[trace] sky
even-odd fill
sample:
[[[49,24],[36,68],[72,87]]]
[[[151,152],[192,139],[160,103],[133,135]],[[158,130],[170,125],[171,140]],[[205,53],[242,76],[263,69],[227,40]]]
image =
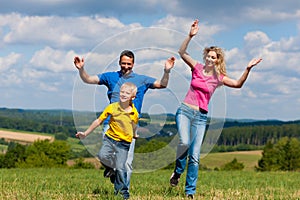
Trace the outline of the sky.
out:
[[[91,75],[119,69],[118,62],[119,53],[125,49],[134,50],[136,57],[134,71],[160,79],[162,75],[165,61],[168,57],[175,56],[176,64],[170,75],[168,88],[160,90],[149,90],[145,97],[142,112],[155,113],[174,113],[182,101],[189,87],[191,72],[180,58],[177,52],[180,45],[187,35],[193,20],[199,19],[199,33],[192,39],[187,51],[195,59],[202,63],[202,49],[207,46],[218,46],[224,49],[228,76],[235,79],[239,78],[252,58],[263,58],[262,62],[253,68],[244,86],[240,89],[229,88],[224,86],[217,89],[210,103],[210,115],[236,119],[255,119],[264,120],[275,119],[287,121],[300,119],[300,94],[299,90],[300,80],[300,0],[294,0],[262,0],[230,0],[224,1],[182,0],[129,0],[125,1],[113,0],[32,0],[22,1],[12,0],[8,1],[0,0],[0,90],[1,94],[0,107],[28,109],[60,109],[101,111],[108,103],[105,86],[85,85],[79,77],[78,71],[73,64],[74,56],[85,57],[85,70]]]

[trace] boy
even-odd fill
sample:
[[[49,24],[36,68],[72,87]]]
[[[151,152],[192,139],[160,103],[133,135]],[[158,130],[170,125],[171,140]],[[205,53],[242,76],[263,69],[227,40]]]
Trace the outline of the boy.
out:
[[[138,112],[134,105],[131,101],[136,97],[137,87],[133,83],[127,82],[122,85],[120,89],[120,93],[119,102],[112,103],[105,108],[103,112],[98,119],[95,120],[85,132],[77,132],[76,137],[83,139],[96,128],[103,123],[104,120],[110,115],[109,127],[108,132],[107,130],[103,139],[103,143],[98,156],[102,165],[106,168],[104,174],[104,176],[108,177],[115,173],[114,188],[114,192],[116,196],[119,192],[123,195],[123,199],[129,199],[129,189],[126,183],[127,181],[126,169],[125,164],[127,159],[129,148],[133,138],[139,137],[136,134],[136,126],[138,122]]]

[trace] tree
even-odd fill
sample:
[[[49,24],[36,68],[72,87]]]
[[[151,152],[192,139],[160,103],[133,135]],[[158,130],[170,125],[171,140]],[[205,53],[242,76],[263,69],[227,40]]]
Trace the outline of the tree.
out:
[[[240,162],[239,163],[235,157],[231,162],[225,164],[225,165],[220,169],[225,171],[236,170],[243,170],[244,168],[244,164]]]
[[[88,162],[85,162],[83,158],[80,158],[75,160],[75,164],[70,168],[74,169],[95,169],[95,167],[92,163]]]
[[[66,141],[68,139],[68,135],[62,132],[57,132],[59,133],[55,133],[55,139],[58,140],[62,140]]]
[[[66,166],[66,163],[70,155],[70,147],[66,142],[62,141],[57,141],[51,142],[48,140],[45,140],[41,141],[37,141],[32,144],[33,145],[28,146],[25,153],[26,158],[23,162],[18,162],[18,167],[59,167]]]
[[[300,141],[296,138],[291,138],[285,137],[281,139],[275,144],[273,144],[270,142],[266,145],[263,151],[262,157],[258,162],[258,166],[256,169],[260,171],[276,171],[280,170],[285,171],[295,171],[300,169]]]
[[[17,162],[21,162],[25,160],[25,155],[26,147],[23,145],[16,143],[9,143],[8,149],[5,155],[2,156],[0,161],[0,168],[15,168]]]

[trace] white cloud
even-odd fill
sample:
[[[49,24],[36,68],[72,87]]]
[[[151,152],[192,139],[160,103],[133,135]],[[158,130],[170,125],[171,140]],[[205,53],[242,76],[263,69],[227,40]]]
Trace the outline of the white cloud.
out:
[[[18,87],[21,83],[22,85],[22,79],[19,75],[19,74],[20,73],[15,70],[10,70],[10,71],[3,74],[1,74],[0,84],[0,88],[4,88],[9,89],[11,87],[13,87],[20,88]],[[5,93],[9,92],[8,91],[7,89]]]
[[[92,44],[96,44],[104,40],[114,34],[129,28],[139,27],[139,24],[133,24],[128,27],[126,27],[115,18],[108,18],[99,16],[93,17],[70,17],[48,16],[24,16],[14,13],[12,14],[4,15],[0,16],[0,25],[5,26],[6,30],[3,37],[3,42],[7,45],[13,44],[36,45],[40,46],[45,45],[60,48],[84,46]]]
[[[45,47],[45,48],[41,50],[36,52],[31,59],[29,64],[40,69],[48,70],[56,73],[70,71],[74,71],[74,67],[72,66],[72,62],[75,55],[76,54],[72,51],[67,52],[60,50],[56,50],[49,47]]]
[[[38,84],[39,89],[43,91],[50,92],[57,92],[58,90],[57,85],[53,84],[52,85],[46,84],[43,82],[42,82]]]
[[[245,13],[245,17],[249,19],[254,21],[269,22],[273,22],[274,20],[281,21],[293,19],[298,19],[300,16],[300,10],[291,10],[291,12],[282,11],[280,10],[276,11],[272,10],[269,8],[258,8],[250,7],[252,8],[247,8],[244,13]]]
[[[15,64],[17,64],[21,57],[21,54],[18,54],[13,52],[8,55],[9,56],[4,57],[0,57],[0,73],[5,73],[5,72],[7,73],[9,68],[14,67]]]
[[[47,71],[38,70],[33,68],[24,68],[22,72],[22,76],[25,78],[26,76],[26,79],[31,80],[41,79],[46,77],[47,75]]]
[[[264,117],[262,111],[264,107],[271,112],[272,105],[282,105],[281,110],[289,110],[289,106],[299,106],[299,93],[297,87],[300,83],[300,69],[298,65],[300,61],[300,37],[295,32],[299,33],[299,20],[297,31],[295,20],[299,19],[299,1],[292,1],[284,2],[277,0],[272,1],[272,6],[266,1],[253,1],[237,5],[237,0],[219,2],[217,5],[213,2],[193,0],[189,4],[178,0],[170,2],[164,1],[138,1],[122,2],[113,0],[102,6],[103,2],[99,1],[84,2],[80,1],[38,1],[22,2],[18,4],[13,0],[1,5],[0,12],[5,14],[0,14],[0,43],[2,50],[0,56],[1,88],[11,88],[15,93],[7,96],[7,102],[11,102],[8,97],[18,93],[23,93],[29,96],[49,95],[49,101],[34,105],[42,107],[53,102],[66,102],[72,97],[66,97],[72,90],[73,75],[79,75],[73,64],[73,57],[77,55],[86,58],[86,69],[90,74],[94,74],[109,70],[119,70],[118,62],[119,54],[123,49],[132,49],[136,54],[135,72],[160,78],[163,71],[163,63],[169,56],[173,55],[177,58],[175,67],[170,75],[169,89],[182,100],[189,86],[190,70],[177,54],[179,46],[188,33],[192,22],[197,17],[201,23],[199,33],[190,43],[188,51],[192,57],[202,62],[202,48],[214,42],[222,43],[231,43],[229,48],[225,44],[228,75],[233,78],[239,78],[252,57],[262,57],[263,61],[253,69],[243,88],[239,90],[233,89],[227,90],[231,101],[229,104],[238,107],[229,114],[233,116],[241,116],[242,105],[247,105],[246,115],[261,113],[260,117]],[[148,94],[158,99],[162,92]],[[106,93],[101,91],[99,96],[103,97]],[[281,24],[285,24],[284,29],[280,29]],[[25,5],[24,10],[17,8]],[[276,29],[276,37],[272,34]],[[241,38],[241,44],[236,43]],[[51,95],[56,97],[51,100]]]

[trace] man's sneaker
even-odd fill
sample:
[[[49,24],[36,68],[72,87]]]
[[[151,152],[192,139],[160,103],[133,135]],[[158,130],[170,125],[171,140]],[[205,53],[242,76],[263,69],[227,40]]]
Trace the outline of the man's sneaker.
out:
[[[173,172],[170,178],[170,185],[174,187],[177,186],[180,178],[180,174],[179,174],[175,172]]]
[[[188,194],[185,196],[189,199],[194,199],[194,196],[192,194]]]
[[[114,170],[111,168],[106,168],[104,171],[103,176],[106,178],[108,178],[115,174]]]

